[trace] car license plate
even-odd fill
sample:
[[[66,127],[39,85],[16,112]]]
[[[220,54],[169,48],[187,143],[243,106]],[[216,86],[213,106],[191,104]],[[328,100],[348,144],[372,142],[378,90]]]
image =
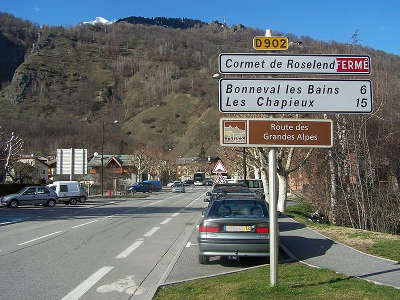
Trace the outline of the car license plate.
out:
[[[240,226],[228,225],[226,226],[225,227],[225,231],[228,232],[247,232],[251,231],[252,227],[250,226]]]

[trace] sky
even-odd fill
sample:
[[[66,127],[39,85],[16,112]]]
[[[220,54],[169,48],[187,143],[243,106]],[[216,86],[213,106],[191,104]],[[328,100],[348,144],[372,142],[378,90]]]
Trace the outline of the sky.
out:
[[[360,44],[378,50],[382,50],[388,53],[400,55],[400,43],[397,39],[400,35],[400,0],[394,0],[300,0],[263,1],[257,0],[195,0],[98,0],[94,1],[84,0],[0,0],[0,12],[5,12],[40,25],[50,25],[73,26],[83,21],[90,21],[100,16],[110,20],[115,20],[131,16],[184,18],[197,19],[208,23],[215,20],[232,25],[242,24],[257,29],[270,29],[274,32],[280,32],[284,34],[294,34],[299,37],[307,36],[317,40],[345,43],[351,43],[353,34],[357,32]]]

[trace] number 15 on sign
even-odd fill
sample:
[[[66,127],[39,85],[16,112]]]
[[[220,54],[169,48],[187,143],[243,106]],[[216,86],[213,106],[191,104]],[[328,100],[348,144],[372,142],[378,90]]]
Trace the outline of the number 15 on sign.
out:
[[[247,79],[231,78],[231,79],[220,79],[220,111],[224,113],[371,113],[373,110],[372,87],[370,80],[299,79]]]

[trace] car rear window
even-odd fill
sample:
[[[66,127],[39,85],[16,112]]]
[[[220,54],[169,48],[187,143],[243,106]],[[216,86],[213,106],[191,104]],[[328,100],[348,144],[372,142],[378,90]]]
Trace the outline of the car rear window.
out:
[[[213,193],[251,193],[251,191],[249,189],[249,188],[241,186],[232,186],[228,187],[226,186],[224,187],[214,188]]]
[[[60,192],[68,192],[68,186],[66,185],[60,185]]]
[[[262,218],[264,217],[268,217],[268,210],[265,202],[254,200],[225,200],[221,201],[214,201],[209,211],[208,217],[218,217],[216,218],[225,217],[258,217]]]

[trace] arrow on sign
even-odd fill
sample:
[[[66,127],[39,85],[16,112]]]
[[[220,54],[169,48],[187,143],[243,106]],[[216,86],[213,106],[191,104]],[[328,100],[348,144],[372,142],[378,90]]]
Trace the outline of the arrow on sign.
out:
[[[213,173],[219,174],[222,173],[227,173],[226,169],[223,164],[221,160],[218,160],[218,161],[215,166],[213,170]]]

